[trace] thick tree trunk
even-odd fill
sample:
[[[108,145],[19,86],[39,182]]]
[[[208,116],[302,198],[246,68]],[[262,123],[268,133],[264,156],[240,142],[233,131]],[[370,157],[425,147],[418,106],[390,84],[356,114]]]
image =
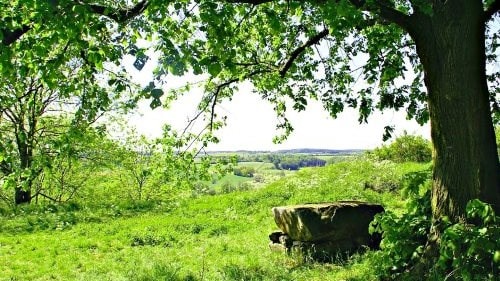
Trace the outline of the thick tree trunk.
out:
[[[464,217],[466,204],[471,199],[478,198],[485,202],[493,204],[496,211],[500,211],[500,169],[495,140],[494,129],[491,116],[485,70],[485,26],[481,1],[459,0],[441,6],[432,16],[415,14],[414,18],[419,24],[411,33],[417,45],[417,51],[425,70],[425,83],[428,90],[428,101],[431,123],[431,135],[434,146],[434,161],[432,202],[434,219],[440,219],[446,215],[454,222]]]
[[[28,191],[23,190],[20,188],[16,188],[15,191],[15,204],[17,205],[25,203],[30,203],[32,199],[31,193],[32,192],[28,190]]]

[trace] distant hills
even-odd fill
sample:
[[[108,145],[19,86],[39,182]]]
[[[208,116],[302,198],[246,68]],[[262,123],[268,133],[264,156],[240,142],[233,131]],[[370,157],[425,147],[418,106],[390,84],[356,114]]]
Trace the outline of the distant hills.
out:
[[[304,148],[298,148],[300,149],[295,149],[279,150],[275,152],[278,153],[289,154],[287,153],[296,154],[300,153],[305,154],[329,154],[327,155],[336,154],[352,154],[359,153],[364,151],[366,150],[360,149],[344,149],[340,150],[336,149],[324,149]]]
[[[274,153],[279,154],[307,154],[324,155],[347,154],[356,154],[365,151],[364,149],[327,149],[305,148],[298,148],[296,149],[288,149],[273,151],[257,150],[259,151],[246,150],[224,151],[210,151],[209,154],[225,154],[229,153],[244,154],[270,154]]]

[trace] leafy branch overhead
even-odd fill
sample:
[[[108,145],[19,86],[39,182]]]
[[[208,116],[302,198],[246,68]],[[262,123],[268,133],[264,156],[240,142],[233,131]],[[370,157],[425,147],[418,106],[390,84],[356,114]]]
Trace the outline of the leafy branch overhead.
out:
[[[290,55],[289,58],[280,70],[279,72],[282,78],[283,77],[284,77],[292,65],[295,59],[308,48],[319,43],[321,39],[325,37],[329,34],[329,29],[325,29],[320,32],[312,37],[306,42],[293,51]]]
[[[302,110],[307,106],[307,97],[319,99],[334,118],[347,106],[359,109],[359,122],[366,122],[370,114],[376,109],[392,108],[396,109],[405,108],[409,118],[414,118],[420,123],[426,122],[429,116],[426,104],[426,95],[423,86],[423,74],[412,37],[419,27],[418,21],[429,21],[433,11],[443,8],[445,3],[429,1],[404,1],[395,3],[383,0],[367,1],[363,0],[299,1],[247,0],[213,1],[177,1],[167,3],[143,0],[133,4],[125,2],[48,1],[41,7],[30,6],[30,1],[23,4],[6,4],[6,11],[22,7],[34,11],[23,18],[4,18],[6,27],[1,30],[2,42],[6,47],[17,41],[26,33],[30,32],[32,37],[41,32],[56,32],[55,28],[69,28],[70,24],[52,25],[51,20],[63,22],[70,17],[75,18],[80,30],[87,24],[95,32],[108,29],[108,37],[101,36],[100,41],[106,40],[115,45],[111,52],[104,50],[92,52],[92,62],[100,66],[104,60],[117,61],[127,50],[120,50],[119,43],[133,47],[138,38],[148,38],[157,43],[155,49],[163,53],[155,76],[159,83],[167,74],[182,75],[191,69],[196,75],[205,72],[212,76],[207,85],[207,90],[214,89],[218,90],[249,79],[262,97],[276,104],[281,109],[284,98],[292,98],[295,109]],[[485,1],[484,6],[484,18],[491,19],[498,11],[499,1]],[[140,71],[148,58],[141,52],[137,56],[134,66]],[[84,47],[92,44],[87,38],[72,38]],[[413,75],[413,82],[406,85],[394,82]],[[122,35],[113,35],[117,30],[133,37],[125,43]],[[152,105],[157,106],[161,104],[155,93]],[[103,25],[99,23],[108,20],[115,24]],[[106,53],[113,54],[114,58],[104,58]],[[212,92],[208,96],[222,97]],[[493,109],[497,101],[492,98]],[[116,29],[121,22],[126,25]],[[258,71],[259,75],[248,75]],[[360,80],[367,82],[363,85]]]
[[[102,15],[118,23],[123,23],[143,13],[149,5],[149,1],[143,0],[132,7],[123,9],[115,9],[111,6],[106,6],[87,3],[80,1],[73,1],[69,3],[62,1],[60,1],[65,3],[58,3],[58,1],[47,1],[42,11],[33,11],[32,14],[36,16],[31,18],[23,19],[23,23],[12,22],[12,28],[7,27],[0,29],[0,37],[3,45],[8,46],[20,39],[23,35],[31,30],[38,25],[43,25],[44,21],[50,20],[54,16],[73,10],[73,11],[86,10],[97,15]],[[39,13],[43,15],[38,16]]]
[[[208,65],[208,72],[216,78],[211,80],[207,89],[215,88],[217,92],[226,87],[246,79],[251,81],[264,98],[276,104],[276,109],[279,116],[284,110],[283,98],[287,97],[293,100],[295,109],[303,110],[307,104],[307,97],[320,98],[333,117],[343,110],[344,103],[360,109],[360,121],[366,121],[374,106],[372,96],[376,87],[368,87],[356,94],[352,91],[354,83],[362,76],[372,84],[379,82],[380,86],[386,92],[385,97],[376,107],[382,109],[387,107],[400,108],[407,103],[409,116],[414,116],[423,123],[427,120],[425,107],[414,101],[408,104],[410,92],[422,102],[426,97],[418,86],[395,88],[392,81],[404,74],[403,56],[413,51],[413,46],[407,38],[400,39],[402,32],[393,26],[384,30],[388,20],[382,18],[373,22],[377,17],[359,10],[366,3],[356,2],[356,6],[336,4],[339,6],[318,5],[284,1],[232,1],[235,6],[223,6],[202,2],[198,8],[201,21],[207,23],[199,28],[204,31],[206,40],[197,40],[202,49],[216,58],[217,72],[212,64]],[[364,52],[374,55],[360,68],[353,66],[349,60]],[[195,70],[200,62],[201,69],[206,60],[192,58]],[[262,74],[249,77],[244,73],[251,73],[259,69]],[[349,42],[346,39],[353,36],[356,40]],[[383,15],[390,14],[386,6]],[[319,13],[317,18],[307,16]],[[371,45],[367,38],[376,42]],[[421,83],[421,76],[417,76],[417,80]],[[366,21],[371,24],[361,24]],[[198,53],[194,50],[188,53]]]

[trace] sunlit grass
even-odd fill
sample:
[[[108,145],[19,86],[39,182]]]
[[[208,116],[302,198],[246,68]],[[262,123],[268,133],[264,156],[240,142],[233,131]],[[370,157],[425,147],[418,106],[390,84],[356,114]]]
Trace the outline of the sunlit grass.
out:
[[[117,206],[112,209],[98,209],[62,210],[51,212],[30,212],[12,217],[1,217],[0,238],[0,280],[326,280],[375,280],[375,274],[370,263],[370,254],[354,256],[352,260],[323,264],[306,262],[298,258],[268,250],[268,234],[277,228],[273,220],[270,209],[274,206],[311,202],[321,202],[354,199],[381,203],[388,209],[399,210],[404,204],[397,192],[379,192],[365,188],[365,181],[380,182],[400,177],[407,172],[425,169],[427,165],[415,164],[376,164],[366,161],[342,163],[321,168],[308,168],[281,179],[263,188],[189,199],[158,206],[151,206],[145,211]],[[57,227],[57,218],[71,218],[68,213],[72,214],[74,221],[62,228]],[[50,224],[45,228],[36,227],[37,223]],[[391,173],[391,179],[384,179],[383,174]]]

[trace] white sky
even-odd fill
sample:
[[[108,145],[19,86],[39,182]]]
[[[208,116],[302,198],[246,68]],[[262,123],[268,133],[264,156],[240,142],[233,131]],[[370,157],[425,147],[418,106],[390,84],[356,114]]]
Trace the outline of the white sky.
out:
[[[400,135],[404,131],[430,138],[430,129],[428,125],[422,127],[412,120],[405,120],[405,112],[388,112],[383,114],[376,112],[369,119],[368,124],[359,124],[357,111],[348,108],[335,120],[331,118],[318,101],[310,101],[306,110],[302,112],[289,111],[288,117],[295,130],[284,143],[277,145],[272,142],[273,137],[277,135],[275,128],[277,119],[271,105],[256,94],[251,93],[251,85],[245,85],[232,99],[216,107],[217,115],[227,115],[227,126],[219,130],[216,134],[221,141],[217,144],[209,145],[208,150],[271,150],[303,148],[346,149],[370,149],[381,145],[384,125],[396,125],[395,135]],[[140,104],[139,113],[130,118],[129,124],[136,127],[138,132],[151,137],[157,137],[161,135],[162,124],[169,123],[174,129],[182,131],[186,127],[188,120],[196,114],[196,105],[201,96],[200,90],[194,90],[173,103],[169,109],[157,108],[153,110],[149,106],[149,101],[145,101]],[[127,67],[138,83],[146,84],[151,78],[151,73],[154,63],[148,62],[142,72]],[[190,77],[173,78],[166,83],[171,87],[177,87],[188,81]],[[132,65],[133,59],[124,59],[124,64]]]

